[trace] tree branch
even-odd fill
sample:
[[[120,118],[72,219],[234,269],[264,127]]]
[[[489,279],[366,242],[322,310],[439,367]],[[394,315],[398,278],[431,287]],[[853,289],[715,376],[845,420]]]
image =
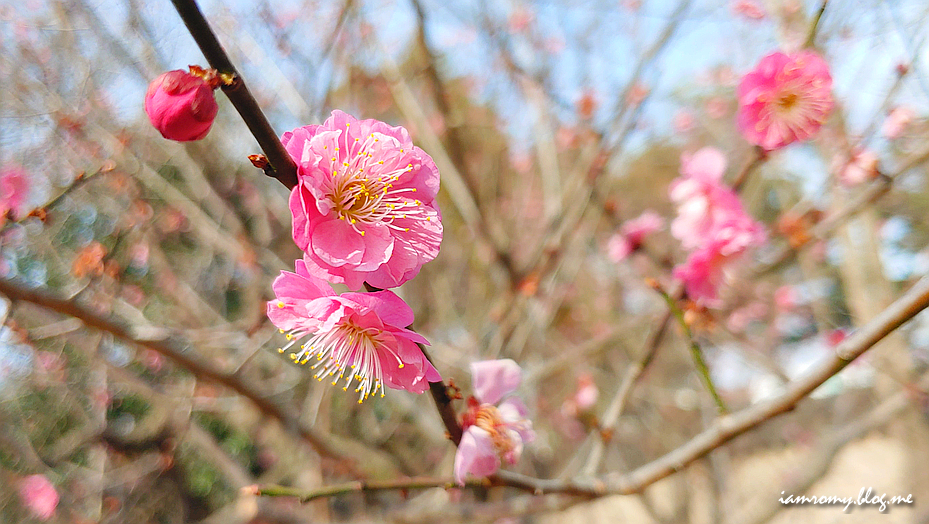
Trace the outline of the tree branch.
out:
[[[190,343],[184,338],[167,330],[158,330],[158,333],[143,335],[123,322],[106,319],[75,302],[61,299],[42,291],[27,289],[6,279],[0,279],[0,293],[15,301],[23,301],[79,319],[87,326],[106,332],[127,343],[156,351],[188,370],[199,378],[222,385],[248,399],[264,414],[279,421],[288,431],[297,435],[321,455],[347,462],[346,455],[355,453],[338,440],[302,423],[297,416],[243,382],[237,377],[226,373],[192,356],[188,350]],[[365,476],[356,464],[346,463],[350,473],[359,476]]]

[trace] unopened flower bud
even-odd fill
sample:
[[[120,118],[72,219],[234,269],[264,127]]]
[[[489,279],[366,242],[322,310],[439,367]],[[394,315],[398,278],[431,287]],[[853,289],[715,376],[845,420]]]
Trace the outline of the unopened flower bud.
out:
[[[167,139],[184,142],[202,139],[206,136],[218,111],[218,107],[214,96],[212,83],[206,74],[198,75],[193,72],[207,73],[198,68],[191,67],[192,72],[177,70],[165,72],[150,83],[145,100],[145,110],[153,126]]]

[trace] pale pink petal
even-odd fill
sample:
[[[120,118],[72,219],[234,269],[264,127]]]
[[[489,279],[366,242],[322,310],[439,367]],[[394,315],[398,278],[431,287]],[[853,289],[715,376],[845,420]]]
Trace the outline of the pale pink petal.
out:
[[[500,461],[495,450],[490,434],[486,431],[474,425],[465,430],[455,456],[454,475],[456,482],[460,485],[464,485],[467,476],[484,477],[494,474],[500,468]]]
[[[727,165],[727,161],[723,153],[719,149],[711,147],[705,147],[692,154],[683,153],[681,159],[681,173],[686,176],[702,182],[717,182],[721,180],[725,171]]]
[[[513,392],[519,387],[522,377],[522,370],[516,362],[509,359],[474,362],[470,366],[475,397],[482,403],[495,404],[506,395]]]
[[[301,365],[311,362],[317,379],[331,378],[334,386],[341,381],[345,391],[354,383],[360,402],[379,391],[383,397],[385,388],[402,389],[420,394],[429,388],[429,382],[439,382],[442,378],[416,343],[429,344],[423,337],[405,328],[413,322],[412,310],[397,296],[389,291],[335,295],[327,284],[314,276],[316,270],[311,262],[298,261],[295,268],[299,274],[283,272],[273,287],[278,298],[268,303],[268,316],[274,324],[286,332],[288,343],[279,349],[281,353],[290,352],[290,359]]]
[[[406,327],[413,323],[414,316],[413,311],[401,298],[391,291],[386,290],[370,293],[343,293],[343,298],[349,299],[358,305],[374,312],[384,323],[399,327]]]

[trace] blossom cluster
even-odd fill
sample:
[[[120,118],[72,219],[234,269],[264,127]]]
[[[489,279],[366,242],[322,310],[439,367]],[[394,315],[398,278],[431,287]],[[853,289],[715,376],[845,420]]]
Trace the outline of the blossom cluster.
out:
[[[295,262],[295,272],[283,271],[273,284],[276,299],[268,303],[268,316],[289,341],[278,350],[300,366],[311,362],[317,379],[331,378],[333,386],[341,382],[344,391],[354,384],[359,402],[388,388],[420,393],[428,389],[428,382],[438,382],[442,378],[417,344],[429,344],[425,338],[407,328],[414,322],[411,308],[389,289],[400,285],[417,275],[423,264],[437,257],[442,237],[441,216],[435,199],[439,188],[439,172],[430,156],[414,145],[406,129],[374,120],[360,120],[337,110],[321,125],[304,126],[283,134],[282,143],[297,165],[298,181],[290,196],[294,241],[305,255]],[[343,284],[354,291],[365,285],[378,290],[368,293],[347,292],[337,296],[329,284]]]
[[[714,148],[706,147],[691,155],[683,154],[681,161],[681,177],[672,182],[669,189],[670,199],[677,204],[677,216],[671,224],[671,233],[690,253],[686,261],[674,269],[674,276],[683,282],[686,292],[691,299],[708,306],[715,305],[718,299],[718,289],[722,282],[726,266],[750,248],[763,243],[766,237],[763,227],[746,213],[737,195],[722,180],[727,162],[722,152]]]

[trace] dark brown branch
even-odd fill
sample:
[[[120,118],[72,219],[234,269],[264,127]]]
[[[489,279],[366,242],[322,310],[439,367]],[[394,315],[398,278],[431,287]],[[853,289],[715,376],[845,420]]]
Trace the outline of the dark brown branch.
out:
[[[296,165],[283,146],[257,102],[248,89],[244,80],[232,63],[194,0],[172,0],[174,6],[210,65],[221,73],[232,74],[234,79],[231,85],[223,86],[223,90],[248,127],[267,157],[273,169],[264,171],[279,181],[291,190],[297,183]]]
[[[448,437],[452,440],[456,447],[459,445],[463,432],[461,426],[458,422],[454,408],[451,403],[452,400],[448,393],[448,389],[446,385],[442,380],[438,382],[430,382],[430,392],[434,400],[437,409],[448,433]],[[421,344],[417,344],[423,352],[427,359],[431,362],[433,362],[425,347]]]

